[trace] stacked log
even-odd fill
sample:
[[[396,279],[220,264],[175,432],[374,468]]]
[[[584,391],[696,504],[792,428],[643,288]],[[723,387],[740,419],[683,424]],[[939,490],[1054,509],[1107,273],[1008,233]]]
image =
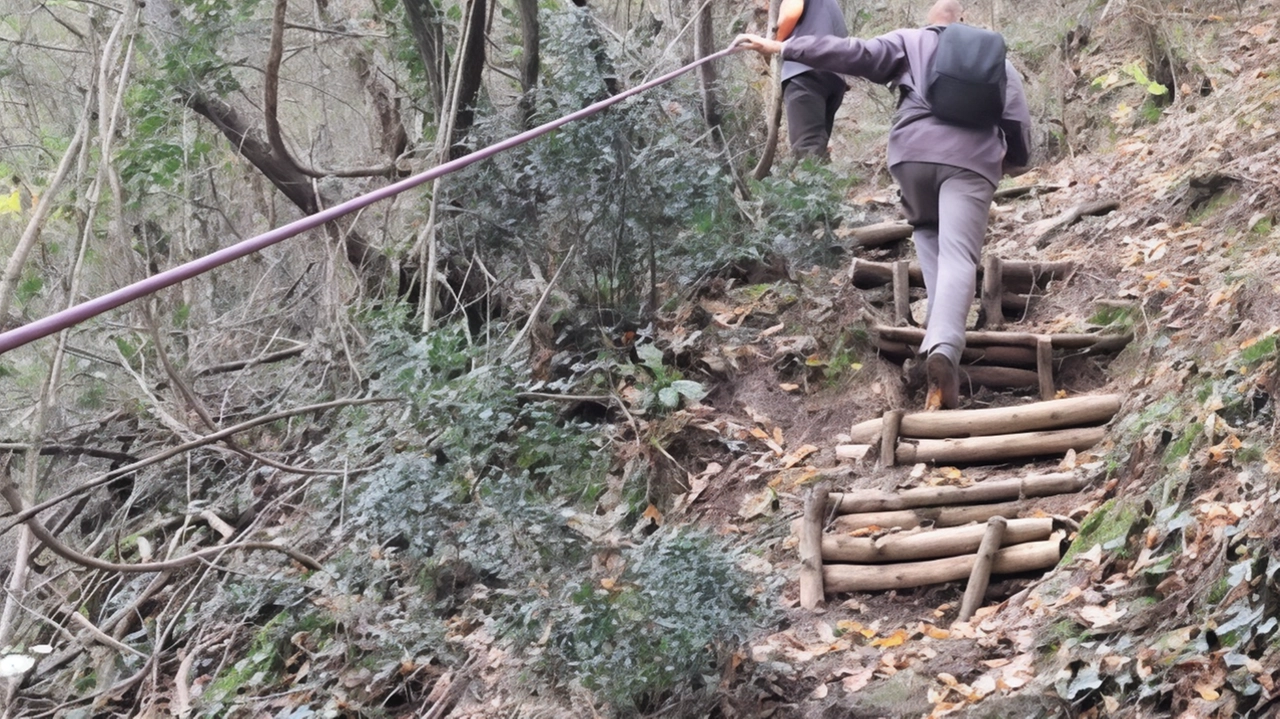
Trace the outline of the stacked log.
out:
[[[827,593],[905,589],[969,578],[971,587],[963,606],[970,616],[981,601],[991,574],[1014,574],[1051,568],[1060,560],[1066,534],[1051,517],[1018,518],[1031,509],[1028,499],[1079,492],[1086,480],[1075,474],[1051,474],[985,482],[966,487],[926,487],[893,493],[873,491],[829,492],[825,487],[815,488],[807,502],[801,526],[801,605],[809,609],[819,606]],[[890,532],[879,536],[850,536],[849,532],[871,528]],[[835,534],[822,532],[827,517],[833,513]],[[806,561],[814,555],[816,545],[820,562]]]
[[[1045,401],[1029,405],[973,410],[962,410],[895,415],[860,423],[850,429],[851,444],[837,447],[838,456],[858,456],[864,453],[857,447],[879,444],[885,466],[931,462],[960,464],[1061,454],[1071,450],[1084,451],[1101,441],[1106,434],[1103,426],[1120,410],[1120,395],[1108,394]]]
[[[1081,333],[1045,334],[991,331],[966,331],[966,347],[961,357],[962,381],[998,389],[1038,387],[1042,399],[1047,400],[1055,396],[1055,349],[1087,354],[1112,354],[1121,351],[1133,341],[1132,333],[1110,335]],[[875,342],[881,354],[897,362],[918,356],[925,332],[917,327],[872,326]],[[977,363],[987,366],[1005,368],[999,371],[983,370],[968,366]],[[1012,372],[1008,370],[1035,368],[1034,378],[1029,372]]]

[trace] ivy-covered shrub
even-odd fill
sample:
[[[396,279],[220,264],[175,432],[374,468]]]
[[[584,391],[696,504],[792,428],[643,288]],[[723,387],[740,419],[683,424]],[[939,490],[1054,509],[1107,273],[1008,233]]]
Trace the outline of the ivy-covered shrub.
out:
[[[756,612],[745,578],[735,564],[736,554],[716,540],[692,530],[662,530],[621,554],[626,567],[619,577],[593,581],[581,580],[568,583],[548,601],[528,605],[524,619],[527,636],[546,636],[542,666],[554,680],[589,688],[621,716],[632,716],[653,711],[675,695],[685,702],[705,701],[718,682],[727,653],[754,625]]]

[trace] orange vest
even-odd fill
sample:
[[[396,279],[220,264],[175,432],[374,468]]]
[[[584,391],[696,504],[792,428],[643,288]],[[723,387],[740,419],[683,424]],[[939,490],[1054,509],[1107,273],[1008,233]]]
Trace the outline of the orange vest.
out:
[[[783,41],[789,38],[804,13],[805,4],[803,0],[783,0],[780,7],[776,40]]]

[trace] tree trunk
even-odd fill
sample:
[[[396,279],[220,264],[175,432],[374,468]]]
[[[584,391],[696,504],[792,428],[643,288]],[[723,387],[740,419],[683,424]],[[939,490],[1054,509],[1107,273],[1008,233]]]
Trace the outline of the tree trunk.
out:
[[[476,100],[480,90],[486,55],[486,37],[485,26],[488,5],[487,0],[472,0],[465,29],[466,37],[463,47],[458,85],[455,89],[458,101],[453,105],[458,109],[453,123],[449,159],[453,160],[467,154],[468,150],[461,143],[474,124]]]
[[[709,128],[718,128],[722,121],[715,92],[715,87],[718,81],[717,72],[714,61],[701,65],[698,69],[704,118]],[[694,57],[700,59],[716,52],[711,0],[706,0],[702,5],[695,20],[694,43]],[[716,142],[720,139],[719,134],[713,132]]]
[[[445,109],[444,103],[445,99],[446,79],[449,75],[449,61],[445,47],[445,41],[441,13],[435,0],[402,0],[405,9],[410,31],[425,69],[428,88],[428,98],[437,123],[441,122]]]
[[[290,159],[277,157],[256,131],[245,122],[236,109],[223,101],[197,92],[183,98],[186,106],[207,119],[224,135],[234,148],[305,214],[314,214],[322,209],[323,199],[317,194],[311,178],[301,172]],[[342,241],[347,260],[359,270],[368,289],[378,294],[387,275],[389,264],[385,256],[369,244],[354,229],[340,230],[334,222],[327,226],[331,237]]]
[[[781,59],[775,56],[770,62],[770,94],[766,114],[766,140],[760,158],[751,175],[757,180],[761,180],[768,176],[775,160],[780,137],[783,108],[781,88],[776,80],[780,75]],[[769,4],[768,27],[765,34],[771,37],[775,35],[780,11],[781,0],[770,0]]]
[[[519,105],[522,128],[527,129],[532,127],[532,120],[536,105],[536,92],[540,70],[540,26],[538,16],[538,0],[515,0],[520,19],[522,43],[522,55],[519,66],[522,95]]]

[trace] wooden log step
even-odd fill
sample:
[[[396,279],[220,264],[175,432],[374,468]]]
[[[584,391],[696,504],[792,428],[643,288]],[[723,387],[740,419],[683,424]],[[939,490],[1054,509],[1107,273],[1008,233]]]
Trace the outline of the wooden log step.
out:
[[[984,481],[967,487],[944,486],[914,488],[895,493],[872,490],[828,494],[828,500],[838,514],[870,513],[931,507],[981,504],[1080,492],[1088,482],[1085,478],[1071,473],[1057,473],[1009,479]]]
[[[1034,507],[1030,501],[1022,501],[958,507],[930,507],[893,511],[871,512],[837,516],[832,523],[833,532],[846,533],[870,527],[912,529],[923,526],[944,527],[960,526],[976,522],[985,522],[993,516],[1000,516],[1010,519],[1018,517],[1020,513],[1032,511]]]
[[[1037,358],[1035,349],[1022,347],[991,346],[993,347],[966,347],[961,356],[962,369],[967,365],[981,365],[1034,370],[1037,366]],[[901,342],[889,341],[882,338],[876,338],[876,344],[881,354],[898,363],[917,356],[919,343],[914,346]]]
[[[939,412],[922,412],[903,415],[897,436],[905,438],[936,439],[999,435],[1019,431],[1036,431],[1093,425],[1109,422],[1120,410],[1121,398],[1118,394],[1080,396],[1007,407]],[[870,443],[881,434],[884,423],[883,417],[855,424],[849,431],[851,443],[859,444]]]
[[[1103,440],[1107,431],[1101,427],[1021,433],[958,439],[926,439],[901,442],[895,454],[896,461],[901,464],[929,463],[960,464],[1001,462],[1014,459],[1063,454],[1070,450],[1081,452],[1089,449]]]
[[[822,538],[822,558],[825,563],[856,563],[869,564],[924,560],[972,554],[978,550],[987,526],[978,524],[960,527],[891,534],[876,539],[827,534]],[[1054,519],[1045,517],[1007,520],[1003,545],[1012,545],[1048,539],[1053,531]]]
[[[976,553],[962,556],[914,562],[885,565],[828,564],[823,567],[824,588],[829,594],[904,589],[961,580],[970,576],[977,557]],[[996,552],[992,566],[992,574],[1011,574],[1048,569],[1056,565],[1061,557],[1063,533],[1057,531],[1047,540],[1025,543],[1007,547]]]
[[[994,517],[989,520],[979,546],[962,602],[957,622],[966,622],[973,616],[985,597],[994,564],[995,556],[1002,546],[1015,543],[1007,540],[1008,522],[1000,517]]]
[[[806,609],[814,609],[824,604],[825,596],[823,585],[821,548],[822,544],[823,526],[827,508],[829,487],[823,481],[813,488],[806,498],[799,550],[801,566],[800,573],[800,594],[801,606]]]
[[[1039,382],[1039,375],[1034,371],[1009,367],[985,366],[962,366],[960,370],[961,380],[961,386],[976,387],[980,386],[1000,390],[1011,390],[1028,389],[1037,387]]]
[[[1049,262],[1037,262],[1002,260],[1001,267],[1004,291],[1023,295],[1044,289],[1051,281],[1067,279],[1076,271],[1076,263],[1067,261]],[[893,280],[893,264],[856,259],[849,273],[853,283],[858,289],[870,289],[888,284]],[[922,272],[917,262],[909,266],[908,275],[912,287],[925,288]],[[984,268],[978,267],[977,272],[979,288],[984,275]]]
[[[966,331],[966,344],[977,347],[1006,346],[1026,347],[1034,350],[1042,337],[1048,337],[1054,349],[1085,349],[1095,352],[1118,352],[1133,340],[1133,334],[1110,335],[1079,333],[1049,334],[985,331]],[[870,329],[879,337],[885,340],[904,343],[917,347],[921,344],[925,333],[923,329],[877,325]]]
[[[867,225],[851,229],[847,235],[851,240],[851,248],[866,247],[877,247],[910,238],[913,233],[913,227],[906,223],[894,221]]]

